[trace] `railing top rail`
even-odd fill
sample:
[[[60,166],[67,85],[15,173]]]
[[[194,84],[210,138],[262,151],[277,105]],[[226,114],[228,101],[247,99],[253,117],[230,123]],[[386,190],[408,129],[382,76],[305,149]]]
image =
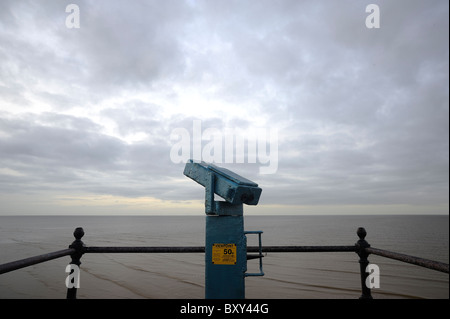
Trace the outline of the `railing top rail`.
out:
[[[364,249],[368,252],[368,253],[388,258],[408,263],[439,271],[442,272],[449,273],[449,264],[413,256],[408,255],[389,251],[370,247]]]
[[[205,246],[199,246],[155,247],[92,247],[82,247],[82,253],[205,253]],[[394,252],[370,247],[365,248],[367,253],[381,256],[424,267],[442,272],[449,273],[449,264]],[[280,253],[303,252],[356,252],[357,249],[355,245],[350,245],[346,246],[262,246],[262,253]],[[54,259],[70,255],[76,251],[72,248],[62,250],[53,252],[11,262],[0,265],[0,274],[6,273],[15,270],[44,262]],[[248,246],[246,252],[259,252],[259,246]]]
[[[15,261],[3,264],[0,265],[0,274],[6,273],[12,271],[26,267],[44,262],[73,254],[76,250],[72,248],[61,250],[45,254],[35,256]]]
[[[186,246],[168,247],[94,247],[83,247],[83,253],[205,253],[205,247],[190,247]],[[348,246],[263,246],[261,249],[263,253],[270,253],[307,252],[354,252],[357,250],[353,244]],[[247,246],[247,252],[259,252],[259,246]]]
[[[90,247],[83,247],[83,253],[205,253],[205,247],[194,247],[182,246],[172,247],[168,246],[164,247],[165,246],[153,247],[97,247],[94,246]]]
[[[205,246],[182,247],[184,246],[173,247],[87,247],[81,242],[84,232],[81,228],[77,228],[74,233],[76,239],[68,249],[61,250],[28,258],[6,263],[0,265],[0,274],[5,273],[22,268],[65,256],[79,254],[78,258],[85,253],[205,253]],[[353,252],[377,255],[424,267],[442,272],[449,273],[449,264],[394,252],[370,247],[370,246],[364,239],[366,234],[365,229],[361,228],[357,230],[360,239],[355,245],[341,246],[264,246],[261,248],[258,246],[251,246],[247,247],[247,252],[278,253],[303,252]]]

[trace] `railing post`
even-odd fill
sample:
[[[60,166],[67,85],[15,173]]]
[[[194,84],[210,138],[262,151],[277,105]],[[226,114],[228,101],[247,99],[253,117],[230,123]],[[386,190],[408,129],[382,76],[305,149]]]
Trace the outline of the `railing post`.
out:
[[[365,249],[371,246],[365,239],[367,232],[363,227],[359,227],[357,231],[358,238],[360,238],[355,245],[356,247],[356,252],[360,258],[359,258],[361,282],[362,294],[359,299],[372,299],[371,293],[371,289],[366,285],[366,281],[369,275],[366,269],[369,264],[368,258],[369,254]]]
[[[68,247],[75,249],[75,253],[71,254],[71,260],[70,264],[75,264],[78,268],[81,264],[80,260],[83,254],[83,250],[84,244],[80,239],[84,236],[84,232],[83,228],[79,227],[77,228],[76,228],[73,234],[75,238],[75,241]],[[68,288],[67,290],[67,294],[66,298],[69,299],[76,299],[77,290],[76,286],[72,288]]]

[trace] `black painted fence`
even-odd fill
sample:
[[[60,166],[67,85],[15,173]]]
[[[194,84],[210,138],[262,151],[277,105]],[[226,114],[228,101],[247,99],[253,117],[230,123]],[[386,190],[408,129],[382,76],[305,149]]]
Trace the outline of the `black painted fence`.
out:
[[[362,293],[359,299],[372,299],[371,293],[371,289],[367,287],[366,280],[369,275],[366,269],[369,264],[368,257],[371,254],[393,259],[423,267],[446,273],[449,273],[449,264],[412,256],[389,251],[370,247],[370,245],[365,239],[367,234],[365,229],[361,227],[356,231],[359,238],[356,244],[347,246],[263,246],[261,250],[259,246],[251,246],[247,247],[247,252],[254,253],[258,253],[258,255],[248,255],[248,259],[259,258],[263,257],[262,253],[283,253],[306,252],[353,252],[357,253],[359,257],[361,284]],[[84,235],[84,229],[80,227],[75,229],[74,233],[75,241],[66,249],[11,262],[0,265],[0,274],[2,274],[65,256],[71,256],[71,263],[80,266],[80,260],[83,254],[88,253],[205,253],[205,248],[200,246],[196,247],[86,247],[81,239]],[[77,288],[68,288],[66,298],[71,299],[76,299]]]

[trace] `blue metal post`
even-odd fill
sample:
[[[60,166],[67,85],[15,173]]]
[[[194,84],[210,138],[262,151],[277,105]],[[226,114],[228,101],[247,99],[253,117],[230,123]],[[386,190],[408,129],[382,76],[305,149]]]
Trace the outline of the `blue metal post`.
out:
[[[245,274],[247,266],[246,261],[246,238],[244,234],[244,224],[242,215],[207,215],[206,220],[205,253],[205,298],[210,299],[245,299]]]
[[[245,299],[245,279],[247,267],[247,242],[244,230],[243,209],[243,204],[257,205],[262,190],[253,182],[226,169],[202,162],[197,164],[191,161],[186,164],[184,174],[205,187],[205,205],[206,221],[205,244],[205,299]],[[226,201],[214,201],[214,194],[221,196]]]

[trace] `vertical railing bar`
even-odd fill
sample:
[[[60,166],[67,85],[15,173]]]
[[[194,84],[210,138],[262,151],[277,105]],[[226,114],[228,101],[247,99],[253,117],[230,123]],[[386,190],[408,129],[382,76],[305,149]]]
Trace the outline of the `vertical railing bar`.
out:
[[[83,228],[79,227],[77,228],[76,228],[73,234],[75,238],[75,241],[68,247],[75,249],[75,251],[71,256],[71,260],[70,264],[74,264],[75,265],[79,268],[81,264],[80,260],[84,252],[83,253],[84,243],[80,240],[84,236],[84,232]],[[74,287],[67,287],[67,293],[66,298],[69,299],[76,299],[77,291],[77,287],[75,284]]]
[[[367,286],[366,282],[369,275],[366,271],[367,267],[369,264],[368,257],[369,253],[365,249],[371,246],[365,239],[367,232],[363,227],[358,227],[357,234],[360,239],[358,241],[355,245],[356,247],[356,252],[359,256],[360,272],[361,282],[362,294],[359,299],[372,299],[371,293],[371,289]]]
[[[259,239],[259,256],[260,272],[263,276],[264,275],[262,261],[263,256],[262,253],[262,238],[261,240],[262,231],[258,233]]]

